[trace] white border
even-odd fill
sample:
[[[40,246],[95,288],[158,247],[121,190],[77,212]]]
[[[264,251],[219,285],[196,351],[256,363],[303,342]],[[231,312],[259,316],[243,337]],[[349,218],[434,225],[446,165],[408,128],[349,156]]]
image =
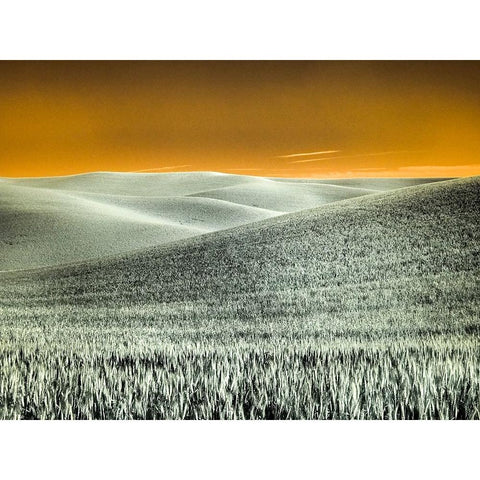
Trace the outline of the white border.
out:
[[[433,421],[429,422],[347,421],[264,421],[210,422],[194,421],[144,422],[140,421],[110,422],[41,422],[2,422],[0,426],[1,478],[82,479],[128,479],[167,478],[226,479],[287,478],[364,479],[469,478],[478,466],[478,422]]]
[[[479,59],[477,2],[469,0],[446,1],[416,0],[391,1],[379,0],[292,1],[252,0],[234,1],[216,0],[136,1],[88,0],[67,2],[63,0],[7,0],[0,6],[0,58],[5,59]]]

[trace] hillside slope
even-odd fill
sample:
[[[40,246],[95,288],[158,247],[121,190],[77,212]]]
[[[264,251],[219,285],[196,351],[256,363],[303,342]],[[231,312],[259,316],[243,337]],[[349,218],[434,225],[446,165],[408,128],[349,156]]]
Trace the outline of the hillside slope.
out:
[[[147,196],[175,196],[193,194],[204,190],[234,185],[248,182],[250,177],[238,175],[228,175],[215,172],[150,173],[97,172],[66,176],[31,178],[5,178],[4,181],[13,185],[79,192],[101,194]]]
[[[185,197],[132,197],[79,194],[64,191],[0,185],[0,222],[2,233],[0,240],[0,270],[12,270],[46,266],[91,259],[156,245],[266,218],[278,214],[267,210],[208,199]]]
[[[12,185],[87,193],[119,195],[148,196],[177,196],[192,195],[210,190],[246,184],[251,185],[260,185],[271,182],[284,183],[299,183],[328,184],[353,187],[354,188],[379,190],[383,191],[437,181],[446,179],[428,178],[368,178],[346,179],[291,179],[279,177],[266,178],[257,176],[239,175],[214,172],[141,173],[112,172],[94,172],[83,174],[51,177],[11,178],[0,178],[1,182]]]
[[[0,179],[0,270],[17,270],[90,260],[162,244],[206,233],[249,223],[282,214],[375,192],[367,189],[294,182],[286,183],[260,177],[222,174],[213,172],[188,172],[190,173],[155,174],[101,173],[46,178]]]
[[[289,183],[305,183],[337,186],[351,188],[360,188],[368,190],[381,191],[388,191],[400,188],[422,185],[422,184],[439,182],[453,179],[451,178],[413,178],[391,177],[363,177],[365,178],[325,179],[286,179],[276,178],[274,180]]]
[[[177,320],[196,318],[252,320],[311,319],[344,322],[347,328],[360,328],[376,319],[375,327],[387,329],[393,325],[401,329],[441,327],[454,322],[476,325],[479,312],[480,226],[480,179],[476,177],[426,185],[355,199],[179,242],[169,246],[98,263],[48,271],[13,280],[24,293],[24,302],[31,303],[52,301],[82,306],[125,304],[152,307],[156,313]]]

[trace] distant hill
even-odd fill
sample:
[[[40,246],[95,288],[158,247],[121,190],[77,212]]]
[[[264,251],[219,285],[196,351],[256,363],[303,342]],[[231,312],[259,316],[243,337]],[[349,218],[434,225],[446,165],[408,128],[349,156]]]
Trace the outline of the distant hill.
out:
[[[167,310],[171,316],[180,320],[186,316],[207,315],[218,320],[235,318],[249,320],[261,318],[286,319],[322,318],[344,322],[351,328],[358,328],[375,319],[376,328],[388,328],[390,322],[404,329],[429,328],[472,318],[478,314],[478,272],[480,268],[480,179],[476,177],[418,186],[354,199],[178,242],[174,244],[95,263],[44,271],[26,280],[28,296],[34,299],[36,291],[81,305],[102,300],[103,305],[121,301],[134,305],[157,305],[157,311]],[[99,297],[91,298],[90,291],[95,291]]]
[[[0,271],[41,267],[88,260],[167,243],[185,238],[253,222],[285,213],[372,193],[374,190],[361,188],[361,182],[355,188],[304,182],[287,182],[264,178],[206,172],[164,174],[96,173],[61,177],[13,179],[6,178],[0,179],[0,223],[2,230],[0,241]]]

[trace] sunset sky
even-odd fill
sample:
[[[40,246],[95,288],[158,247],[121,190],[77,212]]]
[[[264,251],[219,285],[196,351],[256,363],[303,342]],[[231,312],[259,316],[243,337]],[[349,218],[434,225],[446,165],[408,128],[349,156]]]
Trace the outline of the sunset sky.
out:
[[[435,176],[463,176],[480,174],[480,62],[211,62],[3,62],[0,67],[0,176],[51,176],[97,171],[127,171],[164,172],[204,170],[243,174],[294,177]]]

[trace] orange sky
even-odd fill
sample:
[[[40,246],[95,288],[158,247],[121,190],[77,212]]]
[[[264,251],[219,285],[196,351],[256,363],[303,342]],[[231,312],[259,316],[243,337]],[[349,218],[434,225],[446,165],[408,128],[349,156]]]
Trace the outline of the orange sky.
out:
[[[0,176],[41,176],[62,175],[93,171],[180,171],[209,170],[257,175],[296,177],[413,176],[462,176],[480,174],[480,62],[232,62],[3,62],[0,67]]]

